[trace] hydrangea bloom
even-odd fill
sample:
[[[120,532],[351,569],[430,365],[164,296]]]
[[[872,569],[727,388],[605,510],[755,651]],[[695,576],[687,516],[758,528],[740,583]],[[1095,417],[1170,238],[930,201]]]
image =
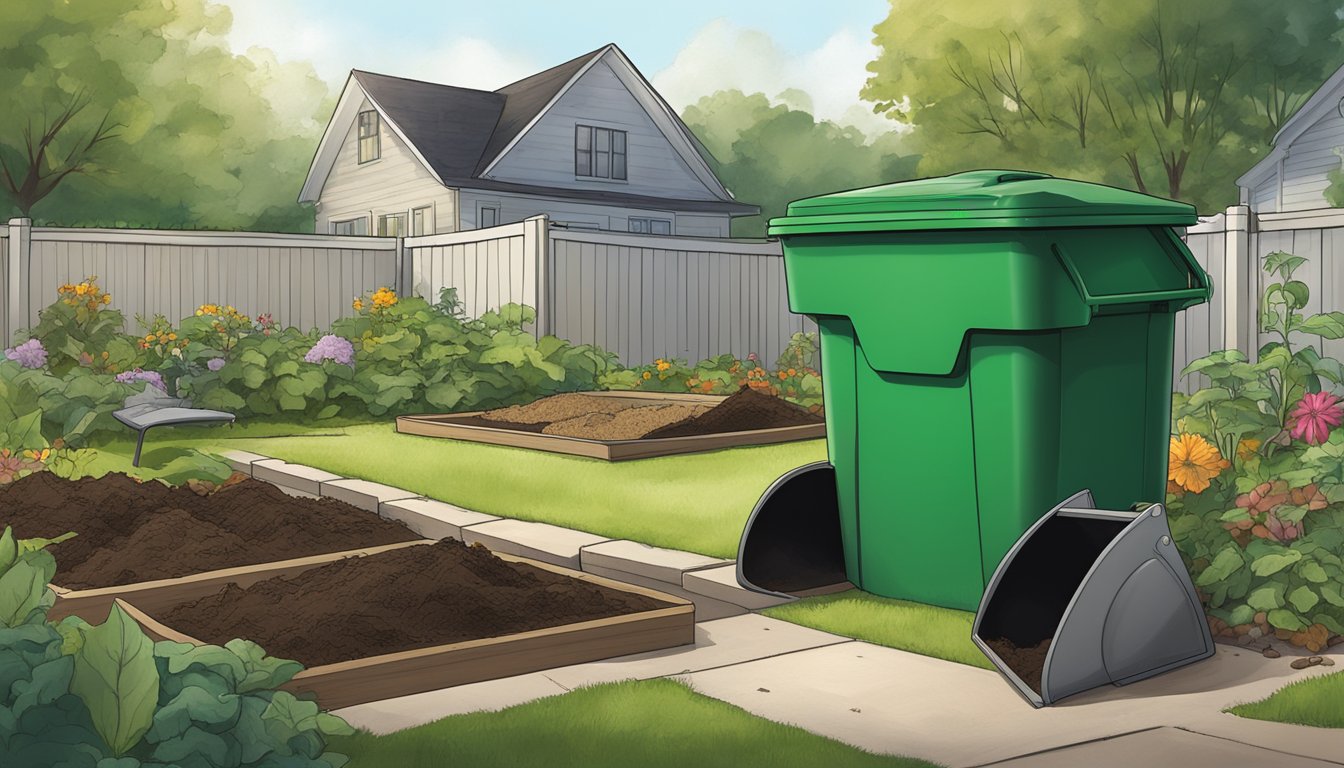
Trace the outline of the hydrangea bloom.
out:
[[[38,339],[30,339],[24,343],[4,351],[6,359],[17,361],[24,368],[35,369],[43,367],[47,361],[47,353]]]
[[[355,353],[352,343],[346,339],[335,335],[329,334],[320,338],[304,357],[305,361],[311,363],[320,363],[326,360],[332,360],[340,364],[353,366]]]
[[[136,382],[147,382],[152,386],[162,391],[166,391],[166,385],[161,374],[154,371],[145,371],[139,368],[135,368],[134,370],[122,372],[115,376],[115,380],[120,383],[128,384],[132,384]]]
[[[216,372],[223,368],[226,363],[225,358],[211,358],[206,365],[209,370],[213,372]]]

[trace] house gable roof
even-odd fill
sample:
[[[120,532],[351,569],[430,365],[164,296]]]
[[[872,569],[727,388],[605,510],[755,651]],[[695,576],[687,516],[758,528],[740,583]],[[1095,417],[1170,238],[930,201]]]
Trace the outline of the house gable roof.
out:
[[[1274,172],[1280,160],[1286,156],[1288,147],[1300,136],[1332,111],[1340,108],[1341,100],[1344,96],[1344,66],[1340,66],[1281,127],[1272,140],[1273,147],[1270,152],[1237,180],[1238,186],[1247,187],[1255,185]]]
[[[559,191],[566,197],[583,197],[585,193],[498,181],[489,177],[489,171],[592,65],[609,54],[619,65],[613,68],[701,181],[706,185],[718,200],[680,201],[680,209],[747,215],[760,212],[757,206],[736,202],[717,179],[704,156],[706,151],[676,114],[648,84],[614,43],[491,92],[353,70],[315,155],[299,198],[303,203],[317,200],[364,98],[379,112],[390,130],[397,134],[436,179],[447,186],[517,192],[524,195]],[[626,202],[648,205],[652,198],[601,192],[592,194],[594,201],[615,204]]]

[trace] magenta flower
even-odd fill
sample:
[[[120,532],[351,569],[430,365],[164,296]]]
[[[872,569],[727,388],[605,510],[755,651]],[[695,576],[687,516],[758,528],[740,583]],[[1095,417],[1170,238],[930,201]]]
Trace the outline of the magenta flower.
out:
[[[1289,423],[1291,427],[1290,432],[1292,438],[1303,440],[1310,445],[1318,445],[1325,442],[1333,427],[1339,426],[1344,418],[1344,409],[1339,406],[1340,398],[1327,392],[1305,393],[1292,413]]]
[[[47,363],[47,353],[38,339],[29,339],[29,340],[12,348],[4,349],[4,354],[7,359],[15,361],[25,368],[34,369],[40,368]]]

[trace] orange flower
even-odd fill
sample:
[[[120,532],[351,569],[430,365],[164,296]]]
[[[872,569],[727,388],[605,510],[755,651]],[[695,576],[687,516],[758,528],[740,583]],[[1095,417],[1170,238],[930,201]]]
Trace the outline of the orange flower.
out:
[[[1212,479],[1229,466],[1229,462],[1222,458],[1217,449],[1201,436],[1196,434],[1183,433],[1178,437],[1171,437],[1169,451],[1169,478],[1188,491],[1195,493],[1201,492],[1209,487]]]
[[[1251,438],[1247,438],[1240,441],[1237,448],[1237,457],[1243,461],[1246,461],[1253,457],[1262,444],[1260,440]]]

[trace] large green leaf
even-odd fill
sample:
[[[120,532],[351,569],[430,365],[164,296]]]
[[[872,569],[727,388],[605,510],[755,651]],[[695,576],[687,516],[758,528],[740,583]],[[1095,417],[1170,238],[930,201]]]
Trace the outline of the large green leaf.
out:
[[[1283,607],[1284,601],[1285,585],[1278,583],[1271,583],[1251,591],[1246,600],[1247,605],[1259,611],[1269,611]]]
[[[244,693],[278,688],[303,670],[303,665],[296,661],[268,656],[258,644],[244,639],[232,639],[224,647],[242,660],[246,675],[237,684],[238,693]]]
[[[1286,609],[1279,609],[1268,612],[1268,620],[1270,624],[1276,628],[1292,631],[1298,631],[1305,628],[1306,624],[1294,613]]]
[[[1329,580],[1329,578],[1321,564],[1313,560],[1302,563],[1296,570],[1298,574],[1305,580],[1314,584],[1323,584]]]
[[[1284,251],[1275,251],[1264,256],[1264,270],[1272,274],[1277,274],[1285,280],[1290,279],[1294,271],[1308,260],[1304,258]]]
[[[1334,606],[1344,608],[1344,594],[1341,594],[1341,588],[1333,584],[1324,584],[1319,587],[1319,592],[1322,598],[1328,603]]]
[[[152,725],[158,697],[159,675],[153,656],[153,644],[136,623],[118,606],[114,605],[106,622],[85,632],[83,645],[75,656],[75,669],[70,688],[84,703],[88,709],[96,730],[117,757],[123,755],[140,740]]]
[[[1252,562],[1251,569],[1258,576],[1270,576],[1299,561],[1302,557],[1302,552],[1286,549],[1282,552],[1264,555]]]
[[[1337,339],[1344,338],[1344,312],[1330,312],[1314,315],[1306,318],[1296,327],[1300,331],[1320,336],[1327,339]]]
[[[1221,550],[1210,564],[1200,575],[1197,581],[1198,586],[1207,586],[1225,580],[1233,573],[1243,567],[1244,561],[1239,549],[1234,545]]]
[[[27,558],[20,558],[9,567],[0,578],[0,627],[14,628],[26,623],[33,614],[41,608],[45,596],[50,575]]]
[[[44,411],[38,409],[21,416],[6,427],[4,431],[4,437],[0,439],[3,443],[2,447],[14,450],[35,450],[47,447],[48,443],[43,437],[41,431],[41,423]]]
[[[1300,586],[1287,595],[1289,601],[1298,612],[1305,614],[1319,602],[1320,598],[1314,590],[1306,586]]]

